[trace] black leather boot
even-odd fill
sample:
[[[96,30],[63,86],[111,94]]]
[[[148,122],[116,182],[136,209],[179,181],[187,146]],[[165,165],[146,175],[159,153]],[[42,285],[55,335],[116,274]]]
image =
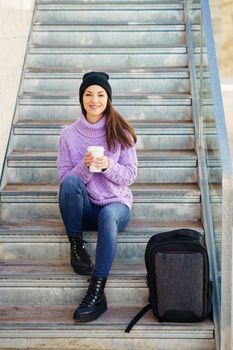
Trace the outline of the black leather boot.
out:
[[[90,257],[86,250],[84,246],[84,242],[86,242],[82,239],[82,235],[70,239],[71,251],[71,264],[74,270],[77,274],[83,275],[87,275],[92,273],[93,269],[93,265],[91,261]]]
[[[106,297],[104,291],[105,286],[107,279],[108,278],[100,278],[92,276],[86,295],[80,303],[73,316],[74,320],[85,322],[89,322],[94,320],[96,319],[103,313],[107,310],[107,304]]]

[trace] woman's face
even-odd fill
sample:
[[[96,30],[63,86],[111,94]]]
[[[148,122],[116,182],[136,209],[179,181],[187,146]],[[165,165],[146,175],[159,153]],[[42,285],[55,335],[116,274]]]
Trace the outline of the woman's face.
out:
[[[91,85],[84,91],[83,98],[83,105],[86,112],[86,117],[89,122],[94,123],[100,120],[102,117],[107,105],[108,97],[107,92],[101,86],[95,85]]]

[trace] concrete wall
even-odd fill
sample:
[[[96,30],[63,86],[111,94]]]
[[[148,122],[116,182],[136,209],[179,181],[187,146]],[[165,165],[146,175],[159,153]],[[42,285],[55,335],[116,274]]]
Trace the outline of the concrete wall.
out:
[[[215,44],[218,56],[220,59],[222,40],[222,34],[221,30],[222,22],[222,0],[210,0],[211,14],[213,28],[214,34]]]
[[[34,5],[34,0],[0,0],[0,49],[0,173],[1,171],[10,127],[13,115],[20,79],[27,41],[30,29],[31,22]]]
[[[211,8],[212,21],[217,52],[221,77],[223,79],[231,77],[233,78],[233,25],[233,0],[210,0]]]
[[[221,28],[222,36],[221,55],[220,60],[221,74],[223,78],[231,76],[232,78],[233,76],[233,1],[231,0],[222,0],[222,26]]]

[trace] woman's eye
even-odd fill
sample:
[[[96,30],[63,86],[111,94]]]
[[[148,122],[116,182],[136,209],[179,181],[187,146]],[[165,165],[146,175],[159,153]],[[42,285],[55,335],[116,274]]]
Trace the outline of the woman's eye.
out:
[[[93,96],[89,93],[86,93],[85,96],[86,97],[90,97]],[[98,97],[102,97],[101,98],[106,96],[104,94],[100,94],[99,96],[98,94]]]

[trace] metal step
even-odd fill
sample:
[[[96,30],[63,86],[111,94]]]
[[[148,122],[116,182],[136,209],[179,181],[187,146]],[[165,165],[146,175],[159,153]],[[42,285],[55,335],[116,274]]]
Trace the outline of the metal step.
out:
[[[197,184],[143,184],[137,183],[131,186],[134,196],[134,202],[132,210],[132,219],[148,220],[149,219],[164,221],[176,220],[200,220],[200,192]],[[1,219],[6,220],[13,217],[19,219],[24,219],[28,217],[32,219],[49,218],[53,219],[61,217],[60,216],[57,200],[58,186],[49,184],[7,184],[1,192]]]
[[[24,226],[24,232],[13,231],[20,225],[14,222],[13,230],[11,225],[8,225],[9,230],[2,230],[0,226],[0,239],[1,245],[0,260],[42,260],[47,259],[64,260],[69,261],[70,253],[70,246],[66,235],[60,226],[56,232],[51,231],[51,227],[50,220],[43,220],[40,226],[34,228],[34,222],[32,221],[31,227]],[[203,229],[200,222],[188,222],[169,222],[166,227],[161,223],[155,222],[153,227],[149,226],[148,222],[142,222],[140,227],[136,227],[130,224],[124,232],[119,233],[118,239],[117,252],[115,259],[115,263],[130,264],[144,261],[144,257],[146,245],[150,237],[156,233],[168,231],[179,228],[184,228],[193,229],[203,233]],[[94,262],[96,243],[97,232],[84,232],[84,238],[88,242],[85,246]],[[215,234],[216,249],[218,264],[221,260],[221,234]],[[45,226],[45,221],[47,225]]]
[[[165,44],[163,43],[177,45],[186,43],[185,25],[183,23],[179,24],[149,24],[145,23],[135,24],[128,23],[127,25],[110,23],[112,24],[105,25],[101,24],[83,25],[75,25],[59,24],[55,25],[51,24],[47,25],[38,24],[34,24],[32,28],[31,44],[38,45],[83,45],[91,47],[94,45],[113,45],[121,45],[121,47],[132,45],[152,45]]]
[[[0,260],[39,260],[43,259],[47,260],[48,258],[57,260],[62,259],[69,261],[70,253],[70,247],[63,223],[59,220],[33,220],[10,221],[2,221],[0,227],[0,241],[1,245]],[[126,229],[118,234],[118,240],[117,253],[115,258],[115,262],[128,264],[133,263],[143,262],[146,244],[152,235],[162,232],[180,228],[184,228],[193,229],[203,233],[203,229],[202,224],[198,221],[174,221],[162,222],[150,220],[145,221],[135,220],[131,220]],[[86,231],[84,234],[85,241],[87,241],[86,247],[94,262],[97,233],[96,231]]]
[[[127,100],[129,105],[136,104],[137,106],[144,105],[159,105],[163,104],[172,105],[191,105],[191,98],[190,94],[178,93],[171,94],[167,93],[164,94],[160,93],[156,94],[136,93],[131,94],[129,93],[125,93],[123,94],[115,94],[113,97],[113,101],[114,105],[119,105]],[[79,98],[77,93],[74,95],[61,91],[59,92],[55,92],[48,95],[47,93],[32,93],[22,94],[20,104],[33,104],[37,105],[44,104],[56,104],[54,105],[72,104],[79,105]]]
[[[2,261],[0,268],[0,278],[1,302],[5,305],[10,305],[15,303],[19,305],[33,305],[38,306],[43,305],[51,306],[78,303],[87,289],[88,284],[87,280],[89,276],[82,276],[78,275],[73,271],[69,261],[46,259],[48,260],[42,260]],[[106,295],[110,304],[121,306],[119,305],[136,306],[138,303],[143,304],[147,302],[148,292],[146,281],[146,275],[144,263],[138,264],[116,264],[112,266],[111,273],[108,278],[108,284],[106,290]]]
[[[156,151],[139,151],[137,152],[139,160],[137,182],[141,182],[180,183],[189,182],[194,183],[197,179],[197,158],[195,152],[191,150],[177,150]],[[19,183],[23,182],[30,183],[56,183],[58,179],[55,161],[58,153],[44,150],[42,151],[24,151],[13,151],[8,158],[8,183]],[[213,154],[208,160],[208,166],[211,183],[221,183],[221,165],[218,157]]]
[[[179,24],[171,22],[170,23],[154,24],[130,22],[126,24],[118,23],[119,22],[104,25],[99,23],[87,24],[72,24],[56,23],[44,24],[36,22],[32,27],[31,44],[38,45],[67,45],[71,46],[76,45],[83,45],[91,47],[94,45],[102,45],[104,46],[113,44],[119,46],[124,47],[128,45],[149,45],[167,44],[177,45],[186,43],[186,31],[184,22],[180,22]],[[197,47],[200,43],[200,24],[192,24],[192,32],[194,43]]]
[[[192,115],[191,96],[188,94],[164,94],[160,93],[154,94],[140,94],[138,93],[128,94],[122,95],[113,94],[113,104],[118,111],[126,118],[129,120],[136,120],[161,121],[167,122],[172,120],[179,121],[191,121]],[[41,93],[31,94],[21,94],[19,101],[19,106],[18,119],[29,120],[35,119],[48,120],[64,120],[65,117],[68,120],[76,120],[80,113],[80,107],[78,93],[74,95],[55,92],[52,94]]]
[[[129,334],[124,333],[125,328],[141,308],[144,305],[140,302],[137,306],[133,307],[127,306],[118,307],[109,304],[108,309],[100,318],[93,322],[89,323],[74,323],[72,319],[72,315],[78,304],[61,306],[60,305],[50,306],[21,306],[16,304],[8,306],[1,305],[0,312],[2,320],[0,328],[0,336],[2,347],[12,350],[19,349],[18,344],[20,344],[20,349],[35,350],[49,349],[50,350],[63,350],[78,349],[83,350],[88,348],[103,350],[109,349],[114,350],[126,350],[130,349],[135,350],[144,350],[146,345],[147,350],[153,350],[156,348],[162,350],[215,350],[213,335],[215,329],[211,320],[195,324],[176,324],[175,326],[169,323],[159,323],[153,315],[152,311],[148,311],[135,326]]]
[[[109,71],[111,85],[113,90],[113,94],[134,93],[177,93],[181,92],[186,93],[190,92],[189,72],[187,68],[171,68],[161,69],[163,68],[151,69],[146,67],[141,69],[121,70],[122,71],[113,70]],[[62,91],[74,94],[78,92],[78,87],[81,83],[83,75],[87,71],[76,69],[51,69],[27,69],[24,74],[23,91],[33,93]]]
[[[135,69],[142,68],[146,66],[159,67],[187,67],[188,63],[187,54],[187,48],[185,44],[181,45],[161,45],[146,46],[140,45],[123,47],[114,45],[102,46],[74,46],[30,45],[28,51],[28,68],[74,68],[90,70],[117,69]],[[196,66],[200,66],[200,48],[195,46],[194,50],[195,62]],[[203,57],[203,65],[207,67],[207,56],[206,51],[204,48]],[[96,58],[98,55],[98,61]]]
[[[108,4],[112,4],[116,5],[121,6],[125,4],[125,0],[101,0],[97,2],[96,0],[65,0],[66,1],[66,5],[70,6],[77,5],[91,5],[98,6],[104,6]],[[171,4],[175,6],[182,3],[182,0],[129,0],[127,3],[134,7],[136,4],[151,5],[155,4],[160,5],[171,5]],[[36,6],[48,4],[51,5],[64,5],[64,0],[39,0],[38,1]]]
[[[105,68],[110,69],[116,68],[121,69],[133,69],[142,68],[146,66],[161,67],[187,67],[187,49],[186,45],[156,45],[148,47],[149,46],[134,46],[120,47],[107,45],[107,47],[95,46],[90,47],[82,45],[83,46],[69,47],[31,45],[29,48],[28,63],[28,67],[40,68],[59,67],[74,68],[96,70]]]
[[[162,150],[190,150],[194,149],[194,143],[195,139],[194,134],[194,124],[191,122],[161,122],[146,121],[144,119],[136,121],[132,120],[132,124],[138,136],[137,147],[138,150],[149,150],[153,149]],[[62,123],[58,122],[56,128],[54,123],[48,124],[41,122],[41,123],[29,121],[25,122],[18,121],[14,127],[14,149],[25,150],[34,150],[38,149],[43,150],[57,150],[57,146],[60,133],[62,129]],[[210,122],[205,124],[204,133],[205,140],[208,150],[211,152],[218,152],[218,145],[216,129],[213,123]],[[59,103],[59,99],[54,103]],[[47,100],[52,101],[52,98]],[[150,104],[153,101],[149,101]],[[32,99],[34,103],[36,102]]]
[[[173,149],[180,150],[182,149],[187,150],[194,150],[194,126],[192,122],[182,123],[177,123],[149,122],[145,120],[135,121],[131,123],[137,135],[138,140],[136,144],[138,150],[148,150],[152,149],[163,150]],[[38,149],[43,150],[57,150],[57,147],[59,136],[64,125],[60,123],[34,123],[22,122],[18,121],[14,127],[14,149],[29,149],[34,150]]]
[[[197,181],[197,157],[194,151],[156,151],[138,151],[137,154],[139,163],[138,166],[138,171],[137,182],[153,182],[167,183],[177,182],[175,183],[189,182],[193,183]],[[35,150],[37,151],[13,151],[8,158],[8,183],[18,183],[22,182],[31,183],[56,183],[58,179],[56,164],[57,152],[41,151]]]
[[[8,305],[47,306],[51,306],[77,304],[84,295],[88,285],[88,276],[80,276],[73,272],[69,263],[65,261],[48,260],[20,261],[15,260],[1,263],[1,272],[0,279],[1,297],[2,305]],[[128,307],[148,304],[148,289],[146,281],[146,271],[144,263],[140,264],[115,264],[110,272],[105,290],[109,305],[116,306],[120,308],[125,306]]]
[[[169,183],[196,182],[197,174],[197,157],[194,151],[181,150],[177,151],[176,150],[158,151],[159,150],[143,151],[138,150],[137,155],[139,160],[137,182],[152,182]],[[56,183],[58,179],[57,174],[56,162],[57,152],[35,150],[33,151],[13,151],[8,157],[8,183],[18,183],[22,182],[31,183]],[[209,152],[207,161],[211,183],[221,183],[221,166],[218,155],[214,152]]]
[[[99,23],[103,25],[116,22],[119,22],[123,24],[134,23],[150,23],[154,24],[167,23],[179,23],[184,20],[183,8],[183,4],[179,2],[165,3],[164,1],[156,2],[133,1],[127,2],[121,2],[121,3],[110,1],[104,3],[87,1],[82,3],[66,3],[62,2],[40,3],[37,6],[37,10],[35,18],[35,22],[40,22],[46,24],[54,23],[77,24],[88,24]]]
[[[140,201],[141,196],[144,196],[145,202],[147,198],[153,202],[157,201],[162,203],[167,202],[174,201],[179,203],[181,199],[185,200],[189,202],[199,202],[200,193],[197,184],[146,184],[148,183],[142,184],[134,183],[130,187],[134,194],[135,202]],[[57,203],[57,199],[58,185],[46,184],[7,184],[3,189],[1,193],[1,202],[11,202],[15,200],[17,202],[22,202],[23,198],[33,202],[36,199],[41,202]]]

